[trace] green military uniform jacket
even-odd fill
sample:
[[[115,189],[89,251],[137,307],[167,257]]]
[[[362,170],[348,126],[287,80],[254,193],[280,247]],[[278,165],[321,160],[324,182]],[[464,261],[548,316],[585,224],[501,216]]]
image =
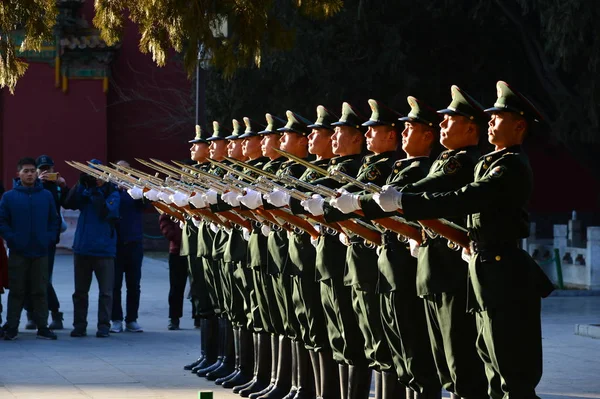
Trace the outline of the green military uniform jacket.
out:
[[[411,254],[407,244],[398,240],[396,233],[385,231],[382,237],[383,244],[380,250],[377,264],[379,272],[378,281],[378,292],[382,293],[394,291],[414,292],[417,261]],[[405,159],[396,161],[392,173],[388,178],[386,184],[400,188],[423,179],[427,174],[431,163],[428,157],[419,157],[417,158]],[[361,195],[361,206],[365,216],[369,220],[393,216],[395,212],[384,212],[373,199],[373,194]]]
[[[521,301],[529,297],[545,297],[553,290],[553,286],[540,268],[527,253],[518,247],[518,240],[529,235],[529,223],[525,207],[532,193],[533,181],[532,173],[527,156],[521,150],[520,145],[491,153],[481,158],[475,169],[475,181],[461,188],[450,192],[407,194],[403,196],[402,203],[405,215],[418,219],[423,219],[467,215],[469,235],[474,244],[473,249],[476,255],[472,257],[469,267],[470,278],[477,303],[475,309],[484,310],[500,307],[505,304]]]
[[[455,292],[463,289],[467,278],[467,268],[459,250],[449,248],[447,240],[424,232],[423,236],[424,240],[419,251],[417,274],[417,295],[422,296],[446,292]],[[448,150],[441,153],[433,163],[427,177],[416,183],[405,186],[402,192],[444,192],[458,189],[473,181],[473,171],[480,154],[476,146],[453,150]],[[465,216],[457,215],[452,221],[461,226],[466,226]],[[410,220],[420,219],[414,215],[410,214],[404,216]]]
[[[344,284],[348,286],[353,286],[359,290],[372,292],[376,291],[378,273],[374,266],[376,262],[376,254],[374,249],[365,246],[362,238],[358,236],[350,236],[349,240],[351,244],[348,248],[346,254],[346,271],[344,275]],[[379,154],[366,156],[358,172],[356,179],[364,183],[371,183],[377,186],[382,186],[392,172],[396,154],[395,150]],[[329,222],[334,222],[356,217],[356,215],[348,214],[344,214],[336,208],[327,205],[324,209],[325,219]],[[360,189],[354,185],[348,184],[342,187],[350,192],[365,193],[359,191]]]

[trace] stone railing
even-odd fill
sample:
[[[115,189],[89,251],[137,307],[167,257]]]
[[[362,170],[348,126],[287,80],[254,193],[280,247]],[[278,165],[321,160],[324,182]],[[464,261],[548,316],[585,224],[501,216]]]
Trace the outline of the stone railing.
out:
[[[562,273],[562,280],[565,287],[588,289],[600,289],[600,227],[587,227],[587,241],[583,241],[580,235],[573,233],[574,225],[570,222],[569,225],[554,225],[554,238],[547,240],[537,240],[534,234],[524,241],[524,247],[540,265],[553,282],[558,285],[560,279],[559,273]],[[532,231],[536,228],[532,222]],[[556,258],[558,254],[559,265]]]

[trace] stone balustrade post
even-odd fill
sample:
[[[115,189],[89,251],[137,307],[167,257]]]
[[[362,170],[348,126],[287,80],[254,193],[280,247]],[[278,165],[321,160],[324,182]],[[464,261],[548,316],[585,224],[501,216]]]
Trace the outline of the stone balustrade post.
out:
[[[587,255],[585,260],[586,264],[585,266],[588,270],[589,282],[588,289],[600,289],[600,227],[587,227]]]

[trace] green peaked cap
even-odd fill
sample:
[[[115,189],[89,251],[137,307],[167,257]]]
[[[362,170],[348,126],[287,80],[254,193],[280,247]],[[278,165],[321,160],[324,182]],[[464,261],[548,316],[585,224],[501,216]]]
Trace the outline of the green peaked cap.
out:
[[[229,134],[228,133],[220,124],[218,121],[213,121],[213,132],[212,136],[207,139],[207,141],[224,140],[226,139]]]
[[[241,135],[243,134],[241,125],[237,119],[233,119],[232,122],[233,129],[232,134],[226,137],[227,140],[232,140],[241,139]]]
[[[196,125],[195,128],[195,138],[191,140],[187,141],[190,143],[207,143],[207,135],[200,125]]]
[[[364,132],[366,128],[361,124],[364,119],[349,103],[345,102],[342,105],[342,114],[339,121],[332,123],[332,126],[347,126],[352,127]]]
[[[544,118],[532,103],[523,95],[503,81],[498,81],[496,86],[497,88],[497,95],[498,97],[493,107],[485,110],[487,113],[511,111],[521,115],[526,118],[535,122],[544,122]]]
[[[368,103],[372,111],[370,119],[362,124],[362,126],[383,126],[381,125],[397,126],[399,117],[402,117],[402,115],[396,111],[373,99],[369,99]]]
[[[319,105],[317,108],[317,120],[312,124],[310,124],[306,127],[311,128],[325,128],[330,130],[334,130],[332,124],[337,120],[337,116],[333,114],[323,106]]]
[[[283,133],[288,132],[294,132],[302,135],[306,135],[310,134],[310,130],[307,125],[311,122],[298,114],[289,110],[286,111],[287,121],[286,125],[283,127],[276,130]]]
[[[437,128],[441,120],[439,115],[436,110],[419,100],[412,96],[408,96],[407,101],[411,109],[408,115],[399,119],[400,121],[407,122],[415,122],[422,123],[429,126]]]
[[[242,138],[246,138],[256,136],[260,135],[257,133],[265,128],[265,126],[247,117],[243,117],[245,128],[244,133],[239,137]]]
[[[480,123],[485,122],[489,120],[489,116],[485,114],[481,105],[467,93],[454,84],[451,88],[451,92],[452,100],[450,104],[447,108],[437,111],[439,114],[456,115],[460,115]]]
[[[267,134],[282,134],[278,131],[277,126],[281,126],[285,124],[285,121],[282,119],[269,113],[266,113],[265,116],[266,122],[267,120],[267,125],[265,129],[258,132],[258,133],[262,135]]]

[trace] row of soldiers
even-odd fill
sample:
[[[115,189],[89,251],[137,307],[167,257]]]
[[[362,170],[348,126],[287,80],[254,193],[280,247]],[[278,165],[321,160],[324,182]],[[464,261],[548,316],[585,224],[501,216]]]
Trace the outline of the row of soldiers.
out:
[[[174,214],[180,206],[194,210],[185,222],[182,255],[188,256],[194,315],[201,318],[200,358],[184,367],[245,397],[265,399],[367,399],[374,375],[376,398],[441,398],[441,387],[459,398],[536,398],[535,389],[542,375],[540,300],[553,289],[535,262],[518,245],[529,232],[526,206],[532,191],[532,171],[520,144],[543,122],[540,114],[522,94],[504,82],[498,82],[495,106],[485,109],[461,88],[452,86],[450,106],[438,112],[415,97],[408,97],[410,111],[406,117],[376,100],[368,100],[372,113],[367,121],[348,102],[343,104],[340,119],[320,105],[314,124],[290,110],[285,121],[267,113],[265,126],[244,117],[245,131],[236,120],[230,133],[215,121],[211,137],[198,127],[190,153],[196,164],[187,169],[188,176],[215,176],[213,183],[185,195],[179,191],[171,200],[147,192],[155,201],[166,200],[163,209]],[[450,241],[428,221],[445,218],[436,225],[467,234],[467,242]],[[483,127],[495,151],[481,157],[478,146]],[[438,142],[446,149],[433,161],[429,154]]]

